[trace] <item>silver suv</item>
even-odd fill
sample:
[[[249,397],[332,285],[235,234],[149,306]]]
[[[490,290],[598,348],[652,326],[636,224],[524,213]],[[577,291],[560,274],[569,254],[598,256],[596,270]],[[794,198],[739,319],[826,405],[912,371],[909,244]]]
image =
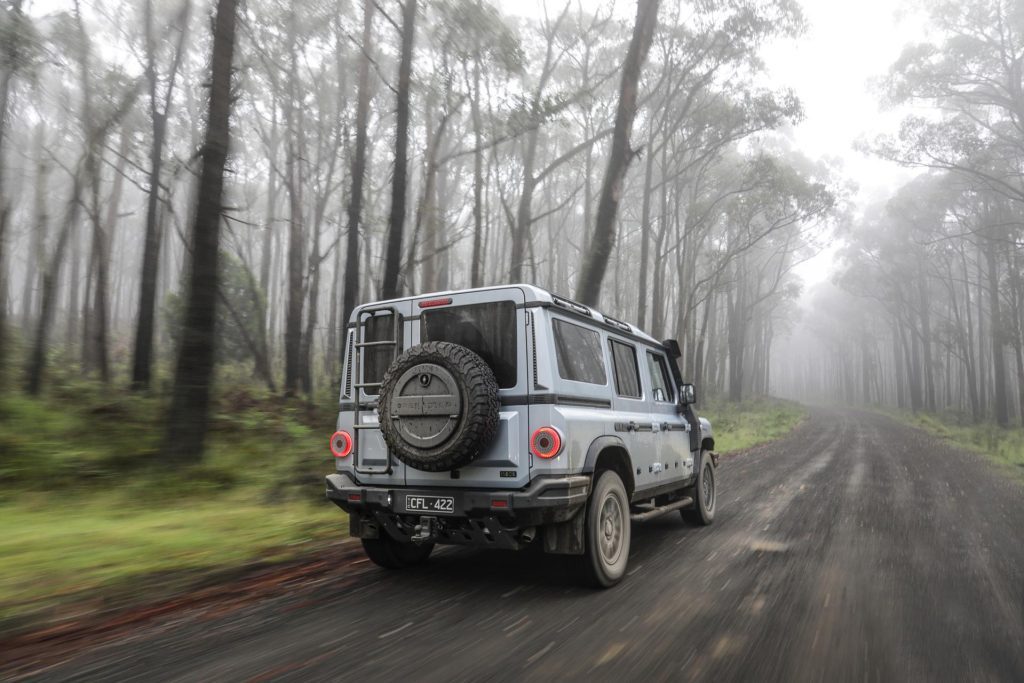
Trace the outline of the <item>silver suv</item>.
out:
[[[357,307],[349,324],[337,429],[330,441],[337,471],[327,477],[327,496],[349,514],[351,536],[360,538],[370,559],[383,567],[400,568],[424,562],[436,543],[518,549],[538,541],[546,552],[578,556],[579,567],[589,583],[607,588],[625,575],[630,546],[630,524],[676,510],[690,523],[711,524],[716,503],[714,442],[709,422],[693,413],[694,388],[682,382],[677,364],[679,345],[673,340],[658,342],[633,326],[533,286],[511,285],[415,296]]]

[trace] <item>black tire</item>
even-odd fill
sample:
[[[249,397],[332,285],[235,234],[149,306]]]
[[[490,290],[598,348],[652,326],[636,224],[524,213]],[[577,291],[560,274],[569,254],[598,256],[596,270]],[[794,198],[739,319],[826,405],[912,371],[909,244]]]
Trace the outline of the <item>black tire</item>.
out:
[[[480,356],[463,346],[447,342],[427,342],[408,349],[395,360],[385,373],[379,395],[378,408],[383,437],[392,453],[406,465],[422,471],[436,472],[452,470],[468,465],[490,444],[496,433],[499,421],[498,385],[492,370]],[[399,399],[413,399],[434,390],[435,383],[445,394],[443,399],[451,404],[435,409],[449,414],[415,414],[415,407],[403,417]],[[423,381],[422,387],[417,387],[414,380]]]
[[[606,470],[599,475],[586,507],[586,517],[584,529],[585,549],[583,556],[579,558],[584,581],[589,585],[600,588],[607,588],[619,583],[625,574],[628,563],[631,535],[629,500],[623,483],[617,472]]]
[[[697,465],[697,479],[693,486],[688,490],[688,495],[694,496],[694,506],[681,510],[682,517],[687,523],[703,526],[710,525],[714,519],[717,500],[717,493],[716,468],[713,460],[707,451],[702,450]]]
[[[387,535],[374,539],[362,539],[364,550],[371,561],[384,568],[391,569],[402,569],[424,563],[429,558],[434,546],[433,542],[420,544],[409,542],[399,542]]]

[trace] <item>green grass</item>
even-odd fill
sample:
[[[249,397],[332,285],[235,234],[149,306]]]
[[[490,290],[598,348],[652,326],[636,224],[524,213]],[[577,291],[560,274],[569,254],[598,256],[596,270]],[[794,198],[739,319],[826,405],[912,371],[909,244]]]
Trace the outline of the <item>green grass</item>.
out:
[[[0,517],[3,521],[0,537],[0,621],[44,612],[70,600],[99,596],[125,598],[144,588],[147,594],[164,594],[177,583],[185,584],[196,573],[258,561],[276,562],[297,557],[318,542],[339,537],[344,530],[339,512],[331,506],[306,504],[264,505],[240,495],[184,505],[144,508],[115,496],[97,496],[83,503],[49,496],[0,505]],[[158,584],[143,581],[156,575],[166,575]]]
[[[735,403],[717,400],[710,402],[697,412],[711,421],[717,451],[724,453],[742,450],[783,437],[806,417],[806,410],[801,406],[793,402],[774,398],[763,397]]]
[[[1012,475],[1024,480],[1024,429],[1018,427],[1002,428],[990,422],[971,424],[965,417],[956,415],[935,415],[923,413],[914,414],[906,411],[887,412],[889,415],[967,450],[981,454]]]
[[[348,532],[343,513],[323,498],[322,476],[334,468],[326,443],[334,421],[333,400],[325,399],[321,410],[239,385],[219,393],[206,456],[200,464],[172,467],[159,459],[163,406],[160,400],[77,380],[58,383],[41,399],[0,393],[0,624],[45,611],[60,603],[88,596],[131,595],[138,587],[153,588],[153,577],[165,577],[164,586],[220,568],[236,567],[250,562],[287,560]]]

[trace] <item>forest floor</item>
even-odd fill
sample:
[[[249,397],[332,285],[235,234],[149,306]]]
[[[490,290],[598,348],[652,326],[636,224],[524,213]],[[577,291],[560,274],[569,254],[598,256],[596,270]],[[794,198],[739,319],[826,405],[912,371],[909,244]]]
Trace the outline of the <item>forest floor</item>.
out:
[[[159,461],[163,402],[156,399],[78,379],[58,378],[43,397],[34,400],[14,393],[0,394],[0,587],[0,635],[68,621],[80,615],[168,599],[182,592],[251,570],[280,565],[324,551],[345,537],[344,513],[322,498],[322,475],[333,467],[326,440],[334,421],[334,401],[325,395],[315,408],[301,401],[289,402],[237,380],[218,393],[208,452],[201,465],[173,466]],[[786,435],[806,414],[796,403],[761,398],[740,404],[714,403],[700,412],[712,421],[719,451],[738,451]]]
[[[920,412],[915,414],[908,411],[894,411],[892,415],[905,423],[923,429],[931,434],[958,446],[987,457],[1009,475],[1024,481],[1024,428],[1017,427],[1001,428],[991,421],[973,424],[967,416],[952,414],[943,414],[939,415]]]

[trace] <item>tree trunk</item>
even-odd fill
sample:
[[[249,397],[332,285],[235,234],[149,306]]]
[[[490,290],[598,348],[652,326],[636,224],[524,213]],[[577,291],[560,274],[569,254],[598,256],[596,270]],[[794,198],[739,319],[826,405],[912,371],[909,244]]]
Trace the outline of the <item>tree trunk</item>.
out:
[[[645,328],[646,322],[648,291],[647,285],[649,261],[651,225],[650,214],[654,154],[652,149],[653,135],[653,125],[648,137],[647,156],[645,168],[641,215],[641,238],[640,261],[638,271],[638,302],[637,325],[641,329]]]
[[[295,7],[290,10],[289,45],[290,56],[289,85],[285,107],[287,143],[285,180],[289,203],[289,217],[286,307],[284,340],[285,344],[285,370],[284,391],[286,396],[293,396],[298,390],[301,377],[302,324],[304,303],[304,245],[302,160],[303,134],[300,121],[302,117],[301,106],[297,101],[298,61],[295,28]]]
[[[157,92],[159,77],[156,70],[156,48],[154,40],[152,20],[152,0],[147,0],[145,5],[146,41],[146,68],[145,73],[149,88],[152,135],[144,241],[141,267],[137,322],[134,347],[131,385],[133,389],[147,389],[151,386],[156,310],[157,286],[159,270],[161,241],[160,200],[160,189],[164,147],[166,139],[168,117],[177,69],[182,55],[191,4],[190,0],[186,0],[182,9],[182,23],[173,64],[169,77],[163,109],[159,107]]]
[[[59,283],[61,266],[69,237],[77,220],[81,202],[82,181],[80,172],[73,176],[71,193],[63,223],[50,261],[43,275],[39,317],[37,321],[35,336],[25,375],[25,389],[31,395],[38,395],[41,388],[42,376],[45,369],[49,334],[55,311],[57,290]]]
[[[321,259],[319,242],[320,230],[319,222],[314,228],[313,247],[309,260],[310,280],[308,291],[308,300],[306,330],[303,335],[301,346],[300,369],[300,379],[303,392],[308,396],[312,396],[314,391],[313,374],[314,335],[318,316],[318,310],[321,267]]]
[[[601,192],[593,236],[578,283],[576,298],[585,305],[596,306],[599,300],[601,287],[610,255],[616,239],[616,219],[627,168],[635,153],[630,147],[630,137],[637,108],[638,88],[641,70],[651,44],[657,21],[659,0],[638,0],[636,21],[630,45],[624,62],[619,101],[614,128],[608,165]]]
[[[7,309],[7,299],[6,236],[10,213],[10,206],[7,199],[5,183],[6,139],[9,117],[11,84],[19,59],[18,52],[19,40],[6,40],[3,47],[4,59],[7,65],[0,76],[0,373],[5,369],[7,349],[6,343]],[[23,0],[13,0],[9,10],[11,17],[19,21],[22,17],[22,8]]]
[[[340,283],[341,259],[341,237],[339,233],[334,249],[334,259],[328,313],[327,339],[325,353],[326,374],[331,378],[332,383],[339,381],[337,377],[336,364],[338,357],[337,347],[339,335],[338,315],[339,311],[339,300],[338,296]]]
[[[473,67],[473,86],[471,98],[471,116],[474,139],[473,170],[473,213],[474,227],[470,285],[474,288],[483,286],[483,222],[483,144],[480,105],[480,57],[478,44]]]
[[[96,264],[96,282],[93,292],[91,342],[93,361],[93,365],[99,370],[101,381],[107,384],[110,379],[108,337],[109,317],[109,272],[111,252],[124,182],[124,168],[130,151],[131,131],[122,129],[119,153],[115,165],[113,183],[107,202],[107,215],[105,219],[100,214],[99,186],[100,180],[98,175],[93,181],[94,256]]]
[[[382,299],[391,299],[399,296],[399,277],[401,265],[403,231],[406,212],[407,166],[411,77],[411,63],[413,54],[417,0],[405,0],[403,8],[402,43],[397,88],[395,155],[392,189],[391,208],[385,254],[384,272],[381,295]]]
[[[985,245],[986,274],[989,293],[991,350],[993,367],[994,399],[994,416],[998,426],[1009,427],[1009,413],[1007,393],[1003,330],[1000,301],[998,269],[995,240],[987,237]]]
[[[230,115],[233,98],[231,84],[236,18],[236,0],[218,0],[213,31],[209,108],[206,136],[202,151],[202,165],[192,244],[192,256],[184,321],[178,355],[172,399],[166,422],[168,427],[161,454],[167,462],[176,464],[201,460],[208,426],[211,385],[213,374],[220,232],[225,167],[230,139]]]
[[[734,296],[731,292],[728,296],[728,311],[727,315],[728,335],[728,350],[729,378],[728,397],[731,402],[741,402],[743,394],[744,364],[745,343],[747,327],[746,314],[745,291],[744,285],[740,282]]]
[[[43,123],[38,123],[36,129],[36,145],[37,163],[34,184],[34,201],[35,223],[31,238],[31,252],[28,257],[23,302],[22,328],[26,330],[31,328],[36,307],[36,293],[40,278],[45,269],[46,242],[49,224],[48,205],[49,165],[44,147],[44,135],[45,127]]]
[[[525,146],[523,165],[523,186],[518,205],[512,237],[509,278],[510,282],[521,282],[523,278],[523,268],[527,247],[526,243],[530,238],[530,227],[533,221],[532,214],[532,199],[536,183],[533,172],[539,133],[537,127],[528,134]]]
[[[370,93],[369,81],[370,57],[372,41],[373,0],[364,0],[363,9],[362,53],[359,63],[357,105],[355,125],[356,129],[355,149],[351,165],[352,186],[348,205],[344,289],[340,326],[344,329],[356,305],[359,294],[359,237],[366,163]],[[340,356],[345,354],[345,343],[340,344]],[[346,339],[345,334],[341,334],[341,339]]]

